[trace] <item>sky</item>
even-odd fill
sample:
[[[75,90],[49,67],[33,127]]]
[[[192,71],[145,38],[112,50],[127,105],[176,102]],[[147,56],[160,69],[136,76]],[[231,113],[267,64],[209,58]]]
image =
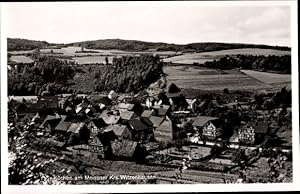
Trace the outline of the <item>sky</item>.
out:
[[[215,6],[189,3],[181,4],[171,3],[155,4],[147,2],[139,4],[134,2],[120,3],[116,2],[78,3],[8,3],[4,8],[4,16],[2,16],[6,23],[5,28],[7,37],[16,38],[23,38],[35,40],[45,40],[51,43],[66,43],[90,40],[107,39],[118,38],[122,39],[183,44],[195,42],[222,42],[251,43],[284,46],[291,46],[291,23],[290,8],[287,6],[244,6],[240,5],[232,6]]]

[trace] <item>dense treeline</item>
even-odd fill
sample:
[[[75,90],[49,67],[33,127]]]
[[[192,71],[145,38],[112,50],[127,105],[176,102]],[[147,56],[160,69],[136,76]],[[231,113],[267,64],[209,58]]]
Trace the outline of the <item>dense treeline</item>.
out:
[[[32,50],[38,48],[42,48],[48,46],[57,46],[58,48],[66,46],[77,46],[81,47],[83,44],[85,48],[94,49],[116,49],[130,51],[145,51],[150,49],[160,51],[169,51],[192,52],[201,52],[223,50],[228,49],[251,48],[271,49],[282,50],[290,50],[290,47],[279,46],[275,46],[252,44],[226,43],[217,43],[213,42],[205,43],[199,43],[181,44],[183,45],[158,42],[149,42],[133,40],[111,39],[96,40],[79,42],[67,44],[51,44],[45,41],[37,41],[22,39],[18,39],[8,38],[8,51],[27,50]]]
[[[72,79],[76,72],[74,68],[74,63],[55,59],[56,58],[42,56],[37,59],[35,65],[16,65],[16,68],[8,72],[8,95],[41,95],[44,91],[44,93],[51,94],[68,90],[66,87],[69,79]]]
[[[263,45],[247,44],[227,43],[212,43],[214,42],[206,43],[194,43],[182,45],[176,44],[163,43],[159,42],[158,43],[152,42],[148,42],[133,40],[111,39],[105,39],[103,40],[98,40],[79,42],[75,43],[71,43],[70,46],[80,46],[84,45],[86,48],[93,49],[116,49],[130,51],[145,51],[149,49],[153,49],[159,51],[169,51],[192,52],[201,52],[221,50],[229,49],[248,48],[274,49],[279,50],[290,50],[290,47],[273,46]]]
[[[102,70],[97,72],[95,76],[94,84],[97,91],[108,91],[113,89],[118,92],[135,92],[139,91],[150,84],[159,79],[163,72],[162,67],[162,63],[158,56],[143,55],[138,57],[128,56],[124,56],[121,58],[114,58],[112,64],[104,66]]]
[[[8,51],[16,51],[27,50],[31,50],[39,48],[43,48],[50,45],[48,42],[44,41],[37,41],[24,39],[20,39],[8,38],[7,41],[7,47]]]
[[[204,63],[203,66],[213,68],[224,69],[222,70],[237,68],[248,69],[252,69],[264,71],[276,71],[282,73],[291,73],[291,57],[290,55],[278,56],[273,55],[267,56],[262,56],[264,55],[259,56],[247,55],[238,55],[234,56],[227,56],[222,58],[218,60],[210,61]]]

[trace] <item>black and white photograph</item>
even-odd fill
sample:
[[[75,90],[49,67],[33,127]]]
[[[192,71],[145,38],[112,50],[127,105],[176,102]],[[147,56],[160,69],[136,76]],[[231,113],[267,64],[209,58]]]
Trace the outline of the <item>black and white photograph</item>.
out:
[[[1,178],[5,176],[7,186],[36,185],[91,185],[95,186],[106,185],[198,185],[200,189],[201,185],[244,185],[283,185],[288,184],[293,190],[298,179],[299,139],[298,68],[297,49],[297,1],[223,1],[218,3],[214,1],[136,2],[26,2],[1,3],[1,171]]]

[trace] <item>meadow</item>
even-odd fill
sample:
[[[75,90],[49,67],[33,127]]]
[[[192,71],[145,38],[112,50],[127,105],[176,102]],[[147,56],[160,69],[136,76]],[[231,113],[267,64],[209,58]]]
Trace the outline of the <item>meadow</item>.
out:
[[[291,82],[291,75],[289,74],[281,74],[265,72],[261,72],[252,70],[242,70],[240,71],[247,75],[252,77],[265,83],[270,84],[286,83]]]
[[[18,55],[16,56],[11,56],[10,60],[17,63],[33,63],[34,61],[30,58],[26,56],[22,55]]]
[[[173,66],[164,66],[164,71],[167,75],[168,82],[173,82],[181,88],[188,89],[213,90],[222,90],[227,87],[230,90],[250,90],[265,89],[269,89],[273,87],[266,83],[260,81],[252,77],[242,73],[237,70],[233,70],[225,71],[225,75],[215,69],[211,69],[199,67],[174,66]]]
[[[245,48],[243,49],[234,49],[215,51],[210,52],[194,53],[189,53],[164,59],[164,62],[168,62],[184,64],[190,64],[197,63],[202,64],[207,61],[211,61],[219,59],[227,55],[266,55],[264,56],[271,55],[281,56],[284,55],[289,55],[292,53],[289,51],[283,51],[271,49],[265,49],[249,48]]]

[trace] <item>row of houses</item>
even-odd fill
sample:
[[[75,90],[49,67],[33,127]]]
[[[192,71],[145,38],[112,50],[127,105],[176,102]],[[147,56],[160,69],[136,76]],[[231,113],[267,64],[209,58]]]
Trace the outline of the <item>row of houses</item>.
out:
[[[257,122],[247,122],[249,123],[242,122],[242,126],[238,128],[237,137],[236,142],[245,144],[249,144],[253,145],[253,144],[258,142],[261,141],[268,131],[268,123],[264,121],[259,121]],[[216,117],[201,116],[197,116],[192,124],[195,130],[199,132],[202,136],[209,140],[214,140],[222,136],[223,132],[223,121]]]

